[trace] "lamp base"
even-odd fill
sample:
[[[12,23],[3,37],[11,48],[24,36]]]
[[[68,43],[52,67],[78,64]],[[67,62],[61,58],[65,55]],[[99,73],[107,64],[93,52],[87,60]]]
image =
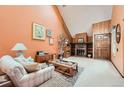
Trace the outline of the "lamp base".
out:
[[[17,51],[16,56],[18,57],[25,54],[24,53],[23,51],[22,51]]]

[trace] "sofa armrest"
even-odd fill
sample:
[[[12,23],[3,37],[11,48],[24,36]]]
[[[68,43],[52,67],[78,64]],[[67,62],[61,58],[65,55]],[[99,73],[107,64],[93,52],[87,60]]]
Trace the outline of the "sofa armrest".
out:
[[[54,70],[54,66],[49,66],[51,67],[47,67],[38,71],[28,74],[24,75],[21,79],[20,81],[19,79],[19,83],[18,86],[25,87],[30,87],[37,86],[41,84],[46,81],[52,77],[52,74]]]
[[[19,81],[20,79],[21,81],[21,79],[24,75],[28,75],[26,74],[24,74],[22,70],[24,70],[20,67],[15,67],[12,69],[8,69],[10,70],[6,71],[6,73],[10,78],[16,87],[17,85],[18,87]]]

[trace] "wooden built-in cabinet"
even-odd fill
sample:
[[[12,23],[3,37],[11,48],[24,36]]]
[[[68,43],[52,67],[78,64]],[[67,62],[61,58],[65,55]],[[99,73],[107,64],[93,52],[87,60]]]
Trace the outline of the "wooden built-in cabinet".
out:
[[[77,56],[88,57],[92,57],[93,54],[92,53],[93,49],[91,48],[93,47],[92,42],[92,36],[88,36],[87,33],[78,33],[78,35],[77,33],[73,39],[73,43],[71,43],[71,55],[73,56]],[[79,39],[82,39],[82,42],[79,42]]]
[[[71,55],[74,56],[88,57],[90,57],[87,55],[91,55],[89,56],[92,57],[92,43],[71,43]]]
[[[88,37],[87,33],[78,33],[78,35],[77,33],[73,39],[73,43],[78,43],[79,38],[80,39],[83,39],[83,42],[86,43],[88,42]]]
[[[99,59],[110,59],[111,57],[111,36],[110,32],[111,28],[111,20],[106,20],[108,21],[105,21],[93,24],[92,28],[93,34],[93,57]]]

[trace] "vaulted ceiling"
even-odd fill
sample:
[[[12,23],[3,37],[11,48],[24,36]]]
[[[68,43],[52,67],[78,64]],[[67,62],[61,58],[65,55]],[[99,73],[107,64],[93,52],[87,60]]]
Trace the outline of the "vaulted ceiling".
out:
[[[112,6],[110,5],[98,5],[100,6],[96,5],[68,5],[66,6],[58,6],[58,8],[62,17],[63,17],[63,19],[68,29],[72,36],[73,36],[77,33],[87,32],[90,37],[92,34],[91,28],[93,23],[95,23],[106,20],[111,19],[112,11]]]

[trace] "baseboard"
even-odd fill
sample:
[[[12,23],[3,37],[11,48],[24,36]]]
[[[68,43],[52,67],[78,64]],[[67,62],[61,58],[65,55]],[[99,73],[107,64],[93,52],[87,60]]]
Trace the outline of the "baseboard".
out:
[[[120,72],[117,67],[116,67],[112,61],[111,62],[113,66],[114,66],[121,76],[123,79],[124,77]]]

